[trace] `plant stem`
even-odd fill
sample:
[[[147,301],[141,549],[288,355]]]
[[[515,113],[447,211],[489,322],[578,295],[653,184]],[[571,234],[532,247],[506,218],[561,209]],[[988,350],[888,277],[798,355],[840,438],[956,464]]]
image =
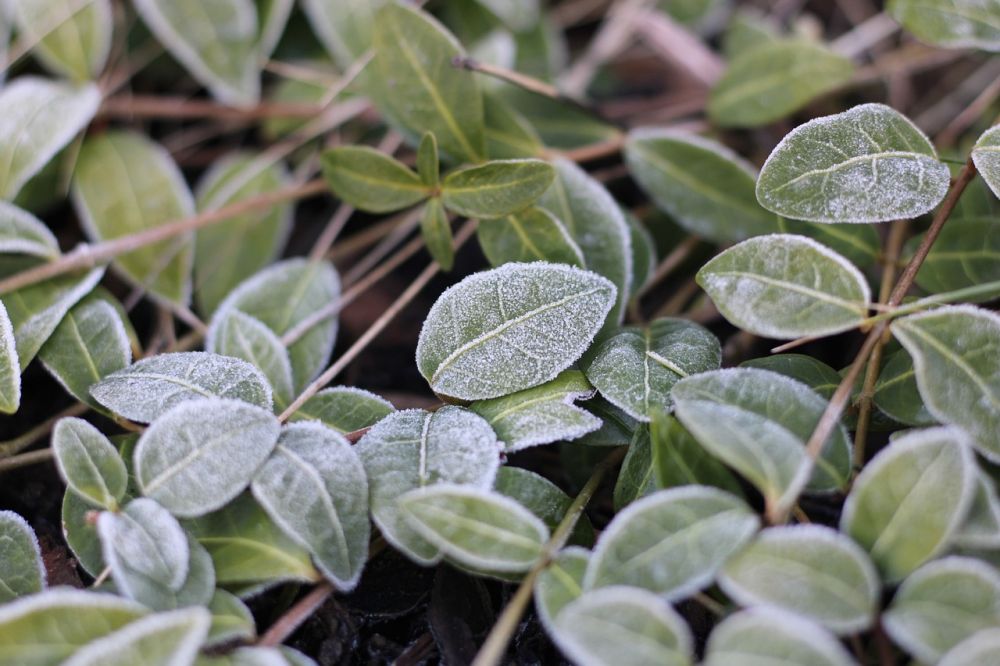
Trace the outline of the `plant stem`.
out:
[[[53,452],[51,448],[45,448],[2,459],[0,459],[0,474],[11,471],[15,469],[50,460],[53,458]]]
[[[122,118],[210,119],[215,120],[248,120],[272,118],[314,118],[324,109],[319,105],[314,103],[264,102],[247,108],[231,107],[207,100],[147,95],[124,95],[106,98],[100,108],[97,115]]]
[[[623,458],[628,448],[622,446],[611,454],[594,469],[593,473],[567,510],[562,520],[543,549],[541,556],[521,582],[517,590],[493,627],[472,663],[472,666],[498,666],[501,662],[511,639],[532,597],[534,582],[565,544],[585,508],[595,493],[607,471],[619,463]]]
[[[296,603],[279,618],[257,642],[258,646],[274,647],[281,644],[311,616],[334,592],[333,586],[327,581],[321,581],[310,592]]]

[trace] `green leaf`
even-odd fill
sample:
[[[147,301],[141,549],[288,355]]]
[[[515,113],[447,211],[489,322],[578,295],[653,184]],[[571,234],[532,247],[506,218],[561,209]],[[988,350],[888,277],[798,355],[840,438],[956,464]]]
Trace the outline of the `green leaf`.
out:
[[[271,391],[265,378],[259,371],[248,363],[239,359],[205,352],[176,352],[161,354],[145,358],[124,369],[106,377],[91,388],[91,394],[98,402],[117,414],[136,422],[150,423],[169,410],[184,402],[206,398],[221,398],[241,401],[267,409],[271,409]]]
[[[621,131],[607,122],[596,118],[590,111],[528,91],[509,86],[502,90],[504,100],[528,121],[545,146],[554,149],[566,149],[613,140],[619,137]],[[558,34],[560,29],[550,25],[539,25],[538,35],[550,34],[541,38],[551,43],[553,32],[556,40],[562,39]],[[561,65],[552,73],[552,77],[564,70]],[[559,45],[549,44],[557,49],[562,49]],[[556,57],[561,59],[566,51]]]
[[[710,584],[727,558],[747,543],[759,527],[759,519],[742,500],[718,489],[702,486],[685,486],[655,493],[633,503],[617,514],[599,539],[585,577],[585,589],[617,585],[630,585],[654,591],[668,601],[686,598]]]
[[[976,488],[972,504],[962,525],[953,537],[953,544],[966,548],[976,548],[995,549],[1000,546],[1000,502],[994,481],[988,474],[980,470],[977,474]]]
[[[583,253],[563,223],[546,210],[539,208],[530,208],[519,213],[498,219],[481,220],[477,228],[477,237],[484,254],[494,267],[511,262],[528,262],[541,260],[552,263],[560,263],[584,267]]]
[[[386,541],[415,561],[423,565],[433,564],[442,558],[439,549],[411,528],[401,515],[397,498],[409,491],[443,482],[467,485],[482,490],[487,490],[492,486],[499,464],[499,445],[493,432],[486,421],[469,411],[447,405],[433,413],[413,409],[394,412],[377,423],[355,446],[365,468],[369,484],[369,502],[373,519]]]
[[[623,411],[597,395],[583,405],[586,410],[603,421],[600,428],[594,432],[583,435],[573,446],[577,444],[585,445],[589,447],[598,446],[624,446],[629,444],[639,423]]]
[[[125,319],[110,297],[93,292],[71,308],[39,351],[39,358],[47,369],[66,389],[72,396],[93,408],[103,411],[102,407],[89,393],[90,388],[105,377],[128,366],[132,359],[132,345]]]
[[[291,666],[296,663],[286,658],[285,647],[255,647],[238,647],[223,654],[213,654],[209,656],[204,653],[200,654],[193,666]],[[315,662],[311,660],[304,663],[310,666],[315,666]]]
[[[473,487],[447,483],[416,489],[399,496],[398,503],[399,511],[408,526],[450,558],[465,566],[501,572],[516,572],[527,571],[541,555],[545,543],[550,535],[548,527],[540,519],[514,500],[499,494]]]
[[[231,307],[213,321],[205,346],[214,353],[243,360],[254,366],[263,376],[273,392],[274,407],[276,411],[282,411],[294,400],[292,369],[288,351],[276,334],[259,320]]]
[[[14,599],[42,591],[46,582],[46,572],[37,538],[30,526],[20,515],[11,511],[0,511],[0,603],[7,603]],[[2,634],[2,622],[0,622],[0,634]],[[0,646],[0,656],[4,652]]]
[[[38,594],[23,598],[0,607],[0,663],[22,666],[58,666],[80,648],[146,615],[148,610],[133,602],[116,596],[67,588],[54,588]]]
[[[957,290],[1000,280],[1000,226],[995,219],[984,217],[951,219],[942,229],[917,273],[916,282],[920,288],[933,294]],[[904,252],[904,256],[912,256],[926,235],[921,233],[907,243]]]
[[[525,117],[497,95],[486,92],[484,96],[484,115],[487,158],[493,159],[507,159],[526,158],[539,156],[543,150],[543,144],[537,133]]]
[[[222,645],[236,641],[243,642],[253,642],[256,637],[256,627],[254,618],[249,608],[236,596],[226,591],[216,589],[208,605],[208,609],[211,613],[211,625],[206,642],[207,646]]]
[[[785,137],[771,153],[761,171],[756,190],[759,202],[767,209],[790,218],[818,222],[868,223],[915,217],[933,209],[944,197],[950,182],[949,168],[937,159],[936,151],[925,135],[908,119],[889,107],[879,104],[863,104],[842,113],[816,119],[799,126]]]
[[[342,146],[325,151],[321,159],[324,177],[336,196],[348,204],[363,211],[375,213],[386,213],[409,207],[427,198],[432,191],[413,170],[392,157],[367,146]]]
[[[812,666],[852,666],[856,663],[843,646],[835,637],[819,626],[796,615],[775,609],[762,607],[749,609],[731,615],[717,625],[710,635],[706,648],[704,666],[725,666],[759,664],[786,664],[790,666],[804,664]]]
[[[955,427],[943,427],[915,431],[895,439],[869,462],[858,476],[844,506],[839,527],[867,550],[887,582],[898,581],[943,550],[961,525],[971,506],[976,486],[976,468],[966,435]]]
[[[718,339],[704,327],[684,319],[662,318],[643,328],[627,327],[601,343],[589,355],[585,371],[590,382],[596,387],[603,397],[639,421],[649,422],[651,412],[656,409],[668,409],[672,404],[670,390],[680,379],[719,368],[722,358],[721,346]]]
[[[100,431],[84,420],[77,418],[63,418],[56,423],[52,437],[52,447],[58,469],[70,489],[92,503],[112,511],[116,511],[125,494],[128,480],[128,471],[117,450]]]
[[[622,462],[621,468],[613,491],[613,507],[617,512],[629,504],[658,490],[652,458],[651,439],[648,426],[640,425],[634,432],[626,455]]]
[[[564,653],[576,664],[583,666],[641,666],[652,664],[667,666],[687,666],[692,663],[693,641],[690,630],[682,617],[658,596],[640,589],[621,587],[588,591],[564,607],[555,618],[553,638]]]
[[[764,496],[768,506],[776,510],[790,507],[807,481],[810,490],[827,491],[844,488],[850,476],[851,445],[843,426],[836,427],[824,445],[823,453],[814,466],[806,454],[805,446],[827,406],[827,401],[797,381],[773,372],[751,368],[716,370],[683,380],[675,386],[672,393],[677,417],[708,451],[747,478]]]
[[[260,99],[259,57],[257,45],[258,27],[256,6],[253,0],[175,0],[166,4],[155,0],[135,0],[135,8],[145,24],[172,56],[221,103],[237,106],[251,106]],[[191,30],[192,21],[197,21],[198,30]]]
[[[824,398],[829,400],[843,379],[837,371],[825,363],[810,356],[799,354],[778,354],[745,361],[739,366],[772,371],[786,376],[805,384]]]
[[[937,423],[924,404],[917,387],[916,376],[911,355],[904,349],[900,349],[889,356],[879,375],[875,388],[873,400],[878,409],[894,420],[907,425],[916,426],[929,426]]]
[[[982,49],[989,51],[1000,51],[1000,23],[997,19],[1000,6],[995,0],[892,0],[887,4],[890,15],[902,24],[904,28],[923,41],[946,48]]]
[[[0,413],[14,414],[18,409],[21,395],[21,368],[18,357],[14,330],[6,309],[2,300],[0,300]]]
[[[975,666],[995,662],[1000,658],[1000,629],[987,629],[978,632],[948,652],[940,662],[938,666]]]
[[[641,128],[630,132],[625,147],[625,158],[631,174],[659,208],[668,214],[687,230],[699,236],[721,243],[740,241],[749,237],[778,231],[778,219],[759,206],[754,193],[756,172],[752,165],[723,145],[709,139],[672,130]]]
[[[885,629],[893,641],[922,662],[938,664],[945,653],[980,630],[998,626],[1000,622],[1000,572],[977,559],[953,556],[929,563],[908,576],[903,582],[882,618]]]
[[[434,19],[421,10],[390,2],[375,14],[373,37],[375,53],[372,76],[375,100],[385,116],[413,139],[428,131],[434,134],[442,151],[456,161],[477,162],[482,161],[485,151],[482,93],[472,72],[453,67],[453,59],[465,55],[453,36]]]
[[[752,543],[727,561],[720,573],[719,584],[723,591],[742,606],[776,606],[818,623],[839,634],[854,634],[868,629],[873,622],[881,590],[877,573],[867,554],[850,539],[827,527],[816,525],[797,525],[792,527],[777,527],[763,530]]]
[[[556,180],[539,201],[540,206],[547,209],[564,224],[583,254],[586,268],[611,280],[617,288],[617,300],[606,321],[608,327],[621,322],[627,300],[631,291],[632,261],[629,228],[622,210],[604,187],[574,163],[563,158],[553,161],[557,174]]]
[[[94,241],[106,241],[155,228],[194,215],[194,201],[179,169],[167,151],[144,136],[133,132],[113,131],[89,137],[84,141],[74,170],[73,195],[77,213],[89,238]],[[112,265],[133,284],[146,288],[155,296],[174,303],[185,304],[190,300],[193,253],[193,234],[189,233],[138,248],[118,256]]]
[[[216,311],[208,336],[209,344],[213,338],[212,330],[230,309],[238,310],[257,319],[280,337],[293,331],[318,310],[340,299],[340,281],[335,269],[326,261],[309,261],[303,258],[292,258],[273,264],[246,280],[230,293]],[[326,366],[336,338],[339,322],[334,315],[310,326],[288,348],[292,368],[294,392],[298,392],[305,388]]]
[[[655,240],[644,224],[631,214],[626,214],[626,219],[630,232],[630,241],[632,253],[632,276],[630,284],[632,289],[631,298],[635,298],[652,276],[657,264],[656,245]]]
[[[597,274],[570,267],[539,262],[531,264],[507,264],[499,268],[469,276],[444,292],[433,305],[424,323],[417,345],[417,366],[436,393],[466,400],[495,398],[533,387],[551,380],[582,355],[603,323],[614,302],[615,286]]]
[[[307,551],[289,538],[270,518],[247,491],[217,511],[183,522],[184,527],[209,553],[212,559],[218,584],[236,587],[249,587],[255,591],[267,586],[287,581],[316,582],[320,576],[313,566]]]
[[[730,18],[722,37],[722,51],[725,58],[732,59],[757,47],[771,42],[779,38],[779,32],[775,23],[761,13],[756,12],[752,7],[748,9],[736,9]]]
[[[362,463],[352,446],[343,436],[317,423],[298,423],[284,428],[272,455],[257,472],[251,485],[253,495],[268,514],[288,536],[311,553],[318,568],[339,590],[346,591],[356,587],[367,558],[370,527],[368,512],[368,485]]]
[[[417,171],[423,184],[429,188],[438,188],[440,179],[440,172],[437,142],[433,132],[425,132],[419,145],[416,158]]]
[[[783,118],[802,108],[814,99],[840,87],[851,79],[854,68],[850,60],[814,42],[799,38],[778,38],[736,55],[710,93],[707,109],[709,116],[716,124],[726,127],[757,127]]]
[[[294,7],[294,0],[254,0],[257,8],[259,29],[258,40],[259,57],[265,62],[273,53],[285,31],[289,18]]]
[[[437,262],[443,271],[450,271],[454,263],[454,249],[450,221],[440,199],[435,197],[429,200],[425,206],[421,218],[421,231],[425,246],[433,259]]]
[[[550,635],[554,632],[553,625],[555,619],[564,607],[579,597],[583,592],[583,580],[590,556],[589,550],[579,547],[569,547],[560,551],[535,580],[533,597],[538,616],[543,626]]]
[[[25,254],[45,259],[54,259],[60,255],[58,241],[46,225],[30,213],[10,203],[0,201],[0,254]]]
[[[535,159],[497,160],[480,165],[463,168],[449,173],[442,182],[442,200],[445,207],[458,214],[472,218],[497,218],[514,214],[527,208],[539,198],[551,185],[555,177],[555,171],[548,163]]]
[[[34,0],[30,2],[12,2],[9,9],[22,39],[31,44],[34,56],[48,69],[57,75],[65,76],[76,82],[96,79],[103,69],[110,51],[113,22],[112,8],[109,0],[90,0],[82,4],[66,0]]]
[[[650,426],[651,461],[656,487],[661,489],[687,485],[701,485],[717,487],[741,498],[743,494],[740,484],[733,474],[716,458],[711,455],[680,423],[675,417],[666,415],[662,410],[655,410],[652,415]]]
[[[196,517],[218,509],[237,496],[246,488],[254,474],[275,447],[279,434],[279,422],[269,411],[235,400],[206,398],[182,402],[162,415],[140,437],[135,450],[135,474],[142,493],[160,502],[173,514],[180,517]]]
[[[194,273],[195,296],[201,312],[210,316],[229,292],[241,282],[269,264],[279,256],[290,231],[294,206],[290,203],[281,203],[259,208],[253,211],[198,230],[195,237]],[[197,186],[197,205],[199,212],[212,211],[252,197],[273,192],[290,184],[289,175],[280,163],[273,163],[262,155],[238,152],[229,154],[212,164]]]
[[[846,259],[818,243],[802,236],[776,234],[749,239],[719,254],[701,268],[696,278],[728,321],[750,333],[778,339],[829,335],[857,327],[867,315],[871,296],[870,289],[864,275]]]
[[[290,421],[318,421],[329,428],[342,434],[346,434],[370,427],[395,410],[394,406],[388,401],[374,393],[353,387],[339,386],[320,391],[291,416]]]
[[[1000,314],[971,306],[951,306],[909,316],[892,322],[892,333],[912,356],[920,393],[929,412],[941,422],[959,426],[969,433],[977,450],[993,462],[1000,461],[1000,351]]]
[[[826,246],[844,257],[853,264],[864,267],[875,266],[882,256],[881,241],[877,226],[845,223],[818,223],[788,219],[778,216],[778,227],[780,232],[806,236]]]
[[[333,59],[341,71],[345,71],[372,46],[373,22],[376,11],[386,0],[302,0],[301,7],[309,21],[314,32]]]
[[[94,525],[89,522],[102,508],[89,502],[68,488],[64,494],[61,510],[62,533],[73,555],[82,569],[95,578],[103,571],[105,567],[99,539]]]
[[[0,114],[5,120],[0,130],[0,152],[6,156],[4,167],[0,172],[0,199],[12,200],[31,177],[36,174],[93,119],[101,100],[101,94],[95,85],[77,87],[32,76],[20,76],[6,85],[0,92]]]
[[[1000,127],[994,126],[983,133],[973,148],[971,156],[978,172],[990,187],[996,196],[1000,199]],[[1000,24],[996,29],[997,39],[997,50],[1000,50]]]
[[[203,608],[192,607],[168,612],[152,614],[135,621],[113,633],[91,643],[78,651],[65,662],[63,666],[131,666],[138,663],[147,666],[169,666],[192,663],[208,634],[211,621],[210,613]]]
[[[523,468],[504,466],[498,470],[493,491],[512,499],[543,521],[552,533],[556,530],[572,503],[572,498],[552,482],[538,474]],[[592,545],[594,538],[594,530],[585,512],[580,517],[569,539],[569,543]]]
[[[573,440],[600,427],[601,420],[575,405],[575,400],[586,400],[594,395],[594,389],[579,370],[565,370],[554,379],[544,384],[499,398],[474,402],[469,409],[486,419],[501,441],[505,452],[510,452],[562,440],[566,441]]]

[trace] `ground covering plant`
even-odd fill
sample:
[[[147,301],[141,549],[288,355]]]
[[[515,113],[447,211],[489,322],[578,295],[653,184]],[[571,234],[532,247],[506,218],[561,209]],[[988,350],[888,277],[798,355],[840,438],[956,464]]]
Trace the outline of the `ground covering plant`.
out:
[[[8,434],[0,455],[0,664],[296,665],[318,663],[502,663],[800,665],[1000,664],[1000,355],[1000,125],[1000,1],[988,0],[819,1],[815,2],[446,0],[418,3],[366,0],[17,0],[0,4],[5,81],[0,91],[0,404]],[[366,373],[350,372],[381,335],[404,353],[375,359]],[[359,327],[348,307],[367,304],[375,310]],[[419,335],[402,321],[420,303]]]

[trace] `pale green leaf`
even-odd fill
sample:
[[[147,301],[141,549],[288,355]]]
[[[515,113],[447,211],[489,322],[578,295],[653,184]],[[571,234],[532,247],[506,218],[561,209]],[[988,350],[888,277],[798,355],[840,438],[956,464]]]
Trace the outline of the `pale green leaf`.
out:
[[[344,146],[331,149],[323,153],[321,161],[325,179],[335,195],[348,204],[361,210],[374,213],[385,213],[409,207],[427,198],[432,191],[413,170],[392,157],[367,146]]]
[[[125,495],[128,479],[128,471],[117,450],[103,434],[88,422],[78,418],[63,418],[57,422],[52,435],[52,447],[58,469],[70,489],[91,502],[112,511],[116,510]]]
[[[484,114],[487,157],[491,159],[509,159],[535,157],[541,154],[543,147],[542,142],[532,126],[525,117],[496,94],[486,92],[484,96]]]
[[[649,427],[641,424],[634,432],[616,481],[613,493],[613,507],[617,512],[629,504],[658,490],[657,481],[653,464],[653,457]]]
[[[699,236],[722,243],[744,240],[749,237],[778,231],[778,218],[761,207],[755,196],[756,171],[748,162],[720,143],[694,135],[671,130],[641,128],[631,131],[625,146],[625,155],[630,174],[660,209],[666,212],[685,229]]]
[[[1000,661],[1000,629],[991,628],[983,630],[964,641],[948,652],[939,663],[939,666],[979,666]]]
[[[983,133],[973,148],[971,155],[978,172],[990,187],[996,196],[1000,199],[1000,126],[995,126]],[[996,20],[997,50],[1000,50],[1000,20]],[[996,6],[997,16],[1000,16],[1000,2],[995,2]]]
[[[175,515],[182,517],[196,517],[222,507],[246,488],[254,474],[275,447],[279,433],[279,422],[269,411],[236,400],[206,398],[182,402],[162,415],[140,437],[135,450],[135,474],[142,493],[158,501]]]
[[[573,446],[580,444],[590,447],[597,446],[603,447],[610,446],[624,446],[629,444],[636,429],[641,424],[637,421],[620,409],[598,395],[583,404],[584,409],[599,418],[603,422],[600,428],[579,438]]]
[[[498,471],[493,490],[497,493],[509,497],[538,517],[552,532],[556,530],[572,503],[572,498],[552,482],[539,474],[522,468],[504,465]],[[568,539],[570,544],[592,545],[594,538],[594,530],[585,512],[581,515]]]
[[[850,60],[816,43],[799,38],[778,38],[736,55],[722,77],[713,88],[709,97],[707,109],[710,117],[718,125],[732,127],[754,127],[764,125],[785,117],[800,109],[816,98],[841,86],[850,80],[854,69]]]
[[[150,423],[172,408],[184,402],[206,398],[221,398],[237,400],[269,410],[272,404],[270,388],[264,376],[255,367],[240,359],[204,352],[173,352],[148,357],[106,377],[91,388],[91,394],[98,402],[117,414],[136,422]]]
[[[703,326],[682,319],[661,318],[642,328],[627,327],[601,343],[589,354],[585,371],[588,379],[596,387],[603,397],[639,421],[649,422],[651,412],[656,409],[668,409],[672,404],[670,390],[681,378],[716,369],[721,365],[722,354],[719,340]]]
[[[70,0],[32,0],[27,2],[9,2],[19,34],[31,44],[35,57],[50,70],[78,82],[95,79],[101,73],[110,52],[113,22],[111,0],[87,0],[81,3]]]
[[[749,666],[758,664],[772,666],[854,666],[856,663],[843,646],[835,637],[821,627],[794,614],[771,608],[752,608],[729,616],[712,630],[706,648],[704,666]]]
[[[104,558],[111,570],[120,591],[130,598],[135,598],[131,584],[138,577],[146,578],[151,583],[160,585],[172,591],[180,590],[188,576],[190,553],[187,536],[176,519],[165,509],[156,502],[147,498],[139,498],[130,502],[119,512],[102,511],[98,519],[97,527]]]
[[[977,474],[977,482],[973,501],[965,520],[953,538],[953,544],[965,548],[976,548],[995,549],[1000,547],[1000,498],[998,498],[995,482],[988,474],[981,470]]]
[[[375,12],[386,0],[301,0],[301,7],[318,38],[341,70],[346,70],[371,48],[374,17]]]
[[[709,585],[726,559],[744,545],[759,528],[759,519],[743,501],[728,493],[707,486],[685,486],[657,492],[633,503],[617,514],[599,539],[586,573],[584,589],[616,585],[629,585],[648,589],[668,600],[683,599]]]
[[[416,162],[417,171],[422,183],[429,188],[438,188],[440,179],[440,169],[437,142],[432,132],[425,132],[418,147]]]
[[[447,406],[432,413],[419,410],[405,410],[394,412],[377,423],[358,441],[356,448],[364,465],[369,485],[369,501],[373,520],[386,540],[413,560],[425,565],[437,562],[441,557],[439,550],[410,527],[400,513],[397,498],[409,491],[443,482],[468,485],[485,491],[492,486],[499,464],[500,449],[494,433],[485,420],[469,411],[455,407]]]
[[[421,231],[424,243],[430,255],[438,264],[443,271],[450,271],[454,263],[454,257],[455,253],[449,217],[438,197],[429,200],[426,204],[421,217]]]
[[[283,650],[276,647],[237,647],[236,649],[220,654],[207,655],[204,653],[200,654],[193,666],[290,666],[291,662],[284,657]]]
[[[777,25],[765,15],[754,8],[737,8],[732,15],[722,35],[722,53],[728,59],[732,59],[757,47],[761,46],[778,39],[780,35]]]
[[[160,611],[170,610],[192,606],[206,606],[210,601],[216,584],[212,560],[206,549],[187,534],[189,555],[188,566],[189,572],[183,583],[178,589],[174,590],[154,579],[141,575],[137,575],[127,562],[122,562],[119,566],[109,565],[115,585],[119,590],[127,588],[129,597],[149,608]]]
[[[192,663],[207,636],[211,621],[210,613],[203,608],[192,607],[168,612],[151,614],[91,643],[78,651],[65,662],[63,666],[133,666],[138,663],[147,666],[179,666]]]
[[[124,131],[114,131],[89,137],[84,141],[74,170],[73,196],[77,213],[90,240],[106,241],[158,227],[193,215],[195,210],[193,198],[180,171],[167,151],[143,135]],[[189,233],[138,248],[118,256],[112,265],[131,282],[147,289],[155,296],[167,301],[185,304],[190,300],[193,253],[193,234]]]
[[[236,596],[224,590],[216,589],[207,607],[212,616],[210,629],[206,641],[206,646],[212,646],[230,643],[234,641],[251,642],[256,638],[256,627],[254,618],[248,607]]]
[[[910,354],[904,349],[900,349],[889,356],[879,375],[872,400],[879,410],[894,420],[907,425],[916,426],[927,426],[936,424],[936,420],[926,408],[918,390],[915,371]]]
[[[750,333],[778,339],[828,335],[857,327],[867,315],[871,294],[866,278],[855,266],[833,251],[806,237],[784,234],[776,234],[749,239],[719,254],[699,270],[696,278],[728,321]]]
[[[15,413],[19,407],[21,392],[21,368],[18,357],[14,330],[6,309],[2,300],[0,300],[0,412],[10,414]]]
[[[273,392],[274,407],[276,411],[282,411],[294,400],[292,370],[288,351],[276,334],[257,319],[231,307],[213,320],[205,345],[210,352],[244,360],[260,371]]]
[[[473,218],[498,218],[514,214],[525,209],[537,200],[551,185],[556,175],[551,165],[543,161],[534,159],[518,160],[495,160],[481,165],[463,168],[449,173],[442,181],[442,200],[445,207],[458,214]]]
[[[652,415],[650,426],[651,463],[656,487],[662,489],[686,485],[701,485],[717,487],[739,497],[743,495],[740,484],[734,475],[687,431],[675,417],[666,415],[662,410],[655,410]]]
[[[542,385],[499,398],[474,402],[469,408],[487,420],[501,441],[505,451],[510,452],[562,440],[573,440],[600,427],[601,420],[575,405],[575,400],[586,400],[594,395],[594,389],[579,370],[565,370],[554,379]]]
[[[843,223],[820,223],[789,219],[778,216],[778,227],[780,232],[806,236],[826,246],[844,257],[856,266],[867,267],[876,265],[882,255],[882,243],[877,226]]]
[[[339,386],[320,391],[291,416],[290,421],[319,421],[324,425],[342,434],[346,434],[370,427],[395,410],[394,406],[387,400],[371,392],[353,387]]]
[[[1000,2],[995,0],[892,0],[887,4],[890,15],[902,24],[904,28],[923,41],[946,48],[976,48],[995,52],[1000,50]]]
[[[967,436],[957,428],[944,427],[915,431],[895,439],[869,462],[858,476],[844,506],[839,527],[868,551],[887,582],[898,581],[945,548],[961,525],[971,506],[976,486],[976,467]]]
[[[42,591],[46,582],[46,571],[37,539],[29,524],[17,513],[10,511],[0,511],[0,604],[9,602],[13,599]],[[2,622],[0,622],[0,635],[2,635]],[[0,656],[4,650],[0,646]]]
[[[519,213],[498,219],[481,220],[477,228],[477,236],[482,251],[494,267],[510,262],[544,261],[552,263],[561,263],[583,267],[584,261],[582,252],[563,223],[546,210],[539,208],[530,208]]]
[[[767,209],[790,218],[819,222],[869,223],[916,217],[933,209],[944,197],[950,182],[949,168],[937,159],[936,151],[925,135],[907,118],[889,107],[879,104],[863,104],[842,113],[816,119],[799,126],[785,137],[772,152],[762,168],[756,189],[758,201]]]
[[[553,624],[560,611],[583,593],[583,580],[590,556],[589,551],[579,547],[570,547],[561,550],[538,576],[535,580],[533,597],[536,611],[542,624],[549,633],[553,633]]]
[[[417,365],[436,393],[466,400],[485,399],[503,396],[550,381],[582,355],[600,328],[613,305],[616,291],[612,283],[596,274],[567,266],[537,262],[530,264],[507,264],[499,268],[471,275],[442,293],[431,309],[423,325],[417,347]]]
[[[259,100],[260,88],[257,41],[258,33],[258,18],[254,0],[175,0],[166,3],[155,0],[134,0],[135,8],[145,24],[172,56],[177,60],[222,103],[239,106],[251,106]]]
[[[824,398],[829,400],[843,379],[835,369],[813,357],[802,354],[777,354],[744,361],[740,366],[772,371],[786,376],[805,384]]]
[[[84,499],[68,488],[63,497],[61,512],[62,533],[73,555],[82,569],[95,578],[105,569],[105,565],[99,539],[96,532],[96,526],[87,521],[103,508]]]
[[[951,306],[905,317],[892,323],[892,333],[912,356],[919,390],[929,412],[941,422],[959,426],[972,436],[973,444],[979,452],[994,462],[1000,461],[1000,314],[971,306]]]
[[[5,155],[4,166],[0,173],[0,199],[12,200],[28,180],[36,174],[92,120],[100,104],[101,94],[95,85],[77,87],[32,76],[20,76],[2,88],[0,96],[0,152]]]
[[[46,225],[30,213],[14,205],[0,200],[0,254],[25,254],[46,259],[54,259],[60,255],[58,241]]]

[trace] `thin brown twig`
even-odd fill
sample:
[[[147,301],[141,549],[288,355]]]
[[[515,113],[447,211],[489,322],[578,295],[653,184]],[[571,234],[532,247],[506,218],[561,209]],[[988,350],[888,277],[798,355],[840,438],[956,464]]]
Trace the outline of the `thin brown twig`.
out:
[[[28,430],[28,431],[12,439],[0,442],[0,459],[17,454],[51,432],[57,421],[65,417],[80,416],[88,411],[89,407],[82,403],[76,403]]]
[[[0,459],[0,474],[14,470],[23,467],[47,461],[53,459],[53,452],[51,448],[45,448],[17,455],[2,459]]]
[[[332,584],[324,580],[319,583],[305,596],[301,599],[280,617],[257,642],[257,646],[270,647],[280,645],[300,627],[315,611],[319,609],[334,592]]]
[[[99,116],[122,118],[199,119],[226,120],[255,120],[273,118],[315,118],[324,108],[316,103],[274,102],[261,102],[253,106],[243,108],[226,106],[210,100],[148,95],[120,95],[105,99],[98,112]]]

